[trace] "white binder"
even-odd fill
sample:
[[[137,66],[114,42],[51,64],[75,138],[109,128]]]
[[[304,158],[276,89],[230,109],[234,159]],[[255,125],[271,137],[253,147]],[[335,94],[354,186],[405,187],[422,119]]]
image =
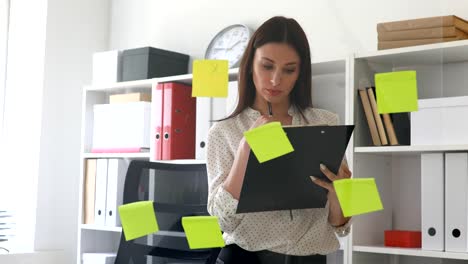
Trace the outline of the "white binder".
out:
[[[198,97],[196,107],[196,159],[201,160],[206,159],[206,144],[208,132],[210,128],[215,121],[226,117],[227,114],[230,114],[231,107],[235,107],[234,103],[236,102],[237,90],[237,81],[233,81],[228,83],[228,98],[220,98]]]
[[[445,210],[445,251],[456,252],[468,252],[467,235],[468,213],[468,201],[467,197],[468,193],[468,153],[446,153],[445,156]]]
[[[421,200],[422,246],[424,250],[444,251],[444,227],[444,217],[445,219],[444,210],[444,153],[431,153],[429,154],[421,154]]]
[[[108,159],[97,159],[96,172],[96,184],[95,203],[94,220],[96,225],[105,225],[106,205],[107,180],[108,163]]]
[[[129,161],[125,159],[108,159],[107,182],[107,187],[106,210],[105,225],[114,227],[117,226],[121,226],[120,218],[118,214],[118,206],[122,205],[123,201],[123,194],[125,179],[129,164]]]
[[[197,97],[196,110],[196,140],[195,145],[196,143],[196,148],[195,152],[197,160],[205,159],[206,155],[206,143],[207,139],[208,131],[211,125],[211,119],[212,99],[207,97]]]

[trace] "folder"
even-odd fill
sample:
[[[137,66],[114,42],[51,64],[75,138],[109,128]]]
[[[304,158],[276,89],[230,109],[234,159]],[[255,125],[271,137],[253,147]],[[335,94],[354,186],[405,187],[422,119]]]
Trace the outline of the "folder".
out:
[[[195,148],[196,154],[196,159],[201,160],[206,159],[206,148],[207,138],[208,132],[212,124],[212,104],[213,98],[207,97],[197,97],[196,110],[196,144]]]
[[[251,151],[248,162],[237,209],[237,213],[242,213],[294,209],[319,208],[324,207],[327,201],[327,190],[311,181],[310,176],[314,176],[323,180],[329,181],[327,177],[322,173],[319,167],[322,162],[330,170],[336,174],[341,164],[349,141],[355,125],[341,125],[339,126],[287,126],[283,127],[293,147],[294,151],[261,164]]]
[[[108,159],[97,159],[96,172],[96,184],[95,203],[94,220],[95,218],[94,224],[99,225],[105,225],[106,207],[107,180],[108,164]]]
[[[444,153],[426,153],[421,155],[421,208],[422,240],[422,249],[427,250],[444,251],[445,230],[444,217],[445,219],[444,204]]]
[[[187,85],[179,83],[159,83],[154,90],[154,104],[153,111],[155,123],[155,151],[154,156],[155,160],[191,159],[195,158],[195,138],[196,98],[191,97],[191,87]]]
[[[445,156],[445,234],[445,251],[454,252],[468,252],[467,234],[468,212],[468,201],[467,197],[468,193],[468,153],[446,153]]]
[[[408,112],[403,112],[401,113],[396,113],[390,114],[396,137],[399,145],[411,145],[411,128],[410,113]]]
[[[96,183],[96,173],[97,159],[86,159],[85,179],[84,186],[85,186],[84,191],[84,224],[94,224],[95,201]]]
[[[163,117],[164,104],[163,89],[163,84],[159,83],[154,87],[153,92],[154,94],[152,98],[154,102],[153,107],[153,115],[155,127],[155,132],[154,160],[162,160],[162,151]]]
[[[129,160],[125,159],[109,159],[108,164],[107,183],[106,210],[105,225],[114,227],[121,226],[120,219],[117,208],[123,203],[123,194],[125,179],[129,164]]]
[[[163,116],[163,132],[162,155],[162,160],[183,159],[195,159],[195,137],[196,99],[191,96],[192,89],[191,86],[178,83],[164,83],[164,97],[163,101],[164,105]]]
[[[388,141],[386,132],[384,127],[382,118],[378,112],[377,104],[374,89],[375,91],[375,87],[369,87],[367,88],[366,88],[368,95],[369,101],[376,125],[379,137],[382,145],[388,145]]]
[[[371,104],[370,102],[368,93],[363,89],[359,89],[358,93],[361,99],[363,109],[367,122],[372,141],[375,146],[381,146],[382,144],[379,135],[378,130],[373,113]]]
[[[197,160],[201,160],[206,159],[206,145],[208,132],[213,123],[220,119],[227,117],[235,108],[237,101],[237,91],[238,81],[232,81],[228,83],[228,98],[197,97],[196,110],[196,153],[195,155]]]

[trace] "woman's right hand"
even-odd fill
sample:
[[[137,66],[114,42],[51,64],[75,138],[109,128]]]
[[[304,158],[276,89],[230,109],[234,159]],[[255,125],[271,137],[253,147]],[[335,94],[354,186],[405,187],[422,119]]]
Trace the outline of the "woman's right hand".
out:
[[[242,137],[236,153],[233,165],[228,176],[223,184],[223,188],[231,194],[235,199],[239,199],[245,173],[246,168],[250,153],[250,147],[244,137]],[[252,125],[250,128],[251,129],[258,127],[262,125],[277,120],[273,118],[266,116],[260,116]]]
[[[278,118],[271,117],[266,115],[261,115],[253,124],[250,128],[251,129],[255,128],[270,122],[278,121],[280,121],[276,119]]]
[[[265,124],[270,122],[277,121],[275,118],[267,116],[268,115],[261,115],[252,125],[249,129],[250,130]],[[240,147],[250,150],[250,148],[247,142],[246,141],[245,137],[242,137],[240,144]]]

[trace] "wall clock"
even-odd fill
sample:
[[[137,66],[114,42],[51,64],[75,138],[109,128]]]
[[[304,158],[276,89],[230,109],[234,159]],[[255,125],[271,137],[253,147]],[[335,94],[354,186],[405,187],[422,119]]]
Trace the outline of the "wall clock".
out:
[[[215,36],[211,41],[206,51],[205,55],[205,59],[222,60],[228,60],[229,68],[238,67],[241,59],[249,41],[253,31],[246,26],[241,24],[236,24],[227,27],[223,29],[218,33]]]

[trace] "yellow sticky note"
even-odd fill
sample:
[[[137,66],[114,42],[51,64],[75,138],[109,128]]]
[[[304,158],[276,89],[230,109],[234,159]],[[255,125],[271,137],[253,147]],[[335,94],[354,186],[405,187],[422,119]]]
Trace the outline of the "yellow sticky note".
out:
[[[190,249],[198,249],[209,248],[224,247],[225,245],[222,235],[219,223],[218,222],[218,218],[214,216],[191,216],[189,217],[182,217],[182,223]]]
[[[349,217],[355,215],[367,213],[375,211],[382,210],[383,208],[377,187],[374,178],[359,178],[357,179],[344,179],[333,181],[333,184],[344,216]]]
[[[271,122],[264,125],[255,128],[245,132],[244,133],[246,140],[250,147],[260,163],[262,163],[294,151],[293,147],[290,142],[287,136],[282,127],[280,122]]]
[[[410,112],[418,110],[418,99],[417,86],[416,71],[401,71],[399,72],[392,72],[375,74],[375,82],[378,111],[380,114],[387,113],[391,113]]]
[[[153,206],[153,201],[141,201],[138,202],[127,204],[122,205],[118,208],[122,225],[122,227],[125,237],[126,241],[145,236],[152,233],[157,232],[159,229],[156,218]]]
[[[228,97],[228,60],[195,60],[193,63],[193,72],[192,93],[192,97]]]

